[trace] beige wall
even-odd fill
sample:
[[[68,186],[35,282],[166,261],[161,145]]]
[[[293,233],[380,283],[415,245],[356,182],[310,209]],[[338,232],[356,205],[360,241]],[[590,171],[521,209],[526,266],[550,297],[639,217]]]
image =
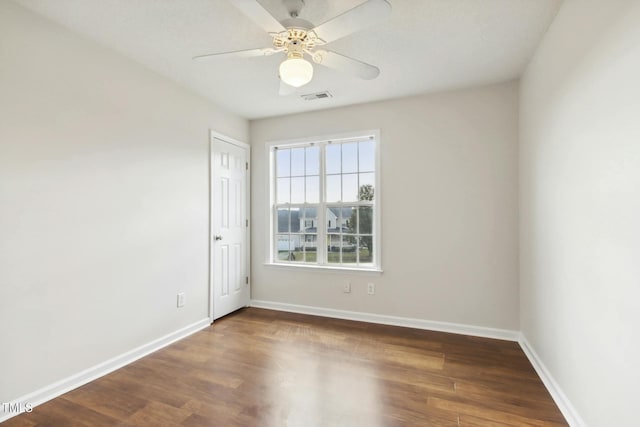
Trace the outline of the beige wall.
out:
[[[212,128],[241,140],[248,140],[248,122],[223,111],[131,61],[71,33],[7,1],[0,1],[0,368],[0,402],[7,402],[207,317],[208,278],[208,130]],[[187,292],[187,307],[176,309],[176,293],[180,290]]]
[[[638,425],[637,418],[640,348],[640,140],[640,3],[635,1],[566,0],[523,78],[521,93],[520,203],[521,219],[521,295],[522,331],[539,357],[586,425],[594,427]]]
[[[251,122],[253,195],[252,200],[252,299],[260,300],[514,330],[518,330],[517,179],[517,121],[518,113],[517,84],[513,82],[494,86],[375,103]],[[382,261],[384,274],[370,275],[280,269],[266,266],[268,230],[268,170],[265,142],[269,141],[349,132],[369,129],[381,129],[382,194]],[[376,283],[376,296],[366,295],[366,282]],[[344,281],[352,281],[352,294],[341,293]]]

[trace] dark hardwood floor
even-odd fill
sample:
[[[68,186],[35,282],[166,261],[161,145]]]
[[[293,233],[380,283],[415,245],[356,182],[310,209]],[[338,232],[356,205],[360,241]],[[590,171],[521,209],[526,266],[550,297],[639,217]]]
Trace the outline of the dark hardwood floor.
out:
[[[367,426],[567,426],[565,421],[518,344],[512,342],[248,308],[223,318],[208,328],[123,368],[5,422],[2,426],[225,426]]]

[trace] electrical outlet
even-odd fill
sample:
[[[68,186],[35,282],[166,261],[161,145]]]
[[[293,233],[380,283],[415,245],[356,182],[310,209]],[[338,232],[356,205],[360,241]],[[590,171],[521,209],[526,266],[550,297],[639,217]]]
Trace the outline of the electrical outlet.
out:
[[[375,293],[375,284],[373,283],[368,283],[367,286],[367,293],[370,295],[374,295]]]
[[[186,301],[186,297],[184,292],[181,292],[177,294],[177,307],[179,308],[184,307]]]
[[[344,285],[343,288],[343,292],[346,293],[350,293],[351,291],[351,283],[347,281]]]

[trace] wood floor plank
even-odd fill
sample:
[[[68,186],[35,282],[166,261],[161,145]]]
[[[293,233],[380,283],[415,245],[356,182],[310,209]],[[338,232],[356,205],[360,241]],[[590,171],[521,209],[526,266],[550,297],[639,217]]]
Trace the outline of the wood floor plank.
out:
[[[190,411],[182,408],[178,409],[160,402],[150,401],[147,405],[134,413],[129,420],[130,423],[135,425],[150,426],[165,426],[178,425],[192,415]]]
[[[34,409],[32,413],[20,415],[4,423],[9,427],[76,426],[225,426],[305,426],[385,427],[416,426],[459,427],[567,426],[566,422],[517,343],[490,339],[249,308],[220,319],[213,326]]]
[[[507,411],[494,409],[480,404],[439,398],[428,398],[428,406],[460,414],[472,416],[478,419],[485,419],[494,422],[500,422],[516,426],[530,426],[537,427],[566,425],[537,417],[528,417],[520,414],[515,411]]]
[[[118,420],[125,420],[146,405],[147,400],[122,393],[114,393],[105,385],[100,382],[91,382],[91,383],[65,394],[64,398],[78,405],[82,405],[102,414]],[[106,394],[111,398],[105,399]]]
[[[459,416],[459,426],[462,427],[518,427],[517,425],[511,424],[507,424],[503,422],[498,422],[485,419],[469,415],[464,414]]]

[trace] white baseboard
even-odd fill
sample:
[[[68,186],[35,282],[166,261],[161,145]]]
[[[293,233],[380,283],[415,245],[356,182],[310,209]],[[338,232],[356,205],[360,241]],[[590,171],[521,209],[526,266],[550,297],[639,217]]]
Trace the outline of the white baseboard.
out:
[[[211,323],[209,317],[201,320],[155,340],[85,370],[28,394],[12,400],[12,403],[29,404],[32,408],[103,376],[137,360],[209,326]],[[20,414],[18,413],[4,413],[4,409],[0,409],[0,422],[1,422]]]
[[[582,419],[575,408],[561,389],[533,348],[524,335],[520,333],[519,343],[525,354],[528,358],[558,407],[571,427],[585,427],[586,423]]]
[[[520,335],[517,331],[443,322],[376,314],[341,310],[268,301],[258,300],[251,300],[250,305],[252,307],[304,314],[381,324],[452,333],[481,337],[511,341],[517,342]]]

